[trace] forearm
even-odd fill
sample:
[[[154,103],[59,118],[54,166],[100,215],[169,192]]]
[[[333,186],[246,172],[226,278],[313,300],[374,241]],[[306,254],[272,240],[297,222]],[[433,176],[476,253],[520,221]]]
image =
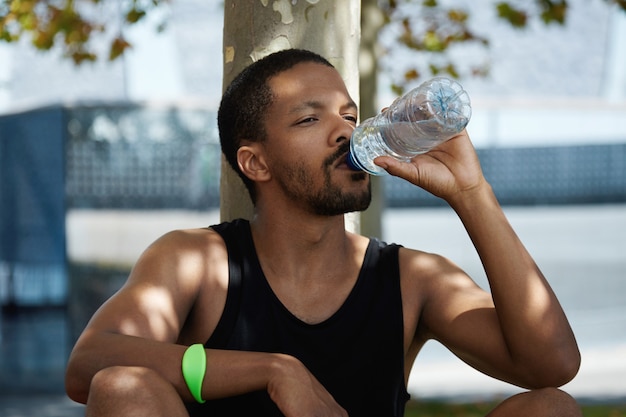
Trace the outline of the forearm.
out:
[[[69,396],[76,401],[86,403],[91,379],[99,370],[114,366],[131,366],[148,368],[157,372],[174,387],[184,401],[194,401],[184,380],[181,369],[182,358],[187,346],[113,333],[85,335],[77,344],[69,360],[66,376],[66,388]],[[267,388],[276,355],[264,353],[214,350],[207,350],[207,365],[202,392],[205,399],[225,397]]]
[[[571,373],[573,368],[577,368],[580,360],[576,342],[567,319],[555,295],[543,275],[507,220],[489,185],[484,181],[480,186],[455,197],[450,203],[461,219],[481,258],[489,283],[503,336],[512,360],[530,369],[534,367]]]
[[[87,398],[91,381],[94,375],[100,370],[114,366],[131,366],[146,367],[156,371],[175,386],[179,392],[183,376],[175,368],[177,362],[179,365],[185,347],[170,343],[166,343],[144,338],[131,336],[110,332],[100,332],[88,329],[83,334],[75,346],[70,356],[66,372],[66,389],[69,396],[76,401],[84,403]]]
[[[207,352],[207,368],[202,389],[203,399],[214,399],[232,396],[260,390],[267,390],[272,380],[280,372],[282,367],[290,361],[301,363],[290,356],[270,353],[226,350],[209,350]]]

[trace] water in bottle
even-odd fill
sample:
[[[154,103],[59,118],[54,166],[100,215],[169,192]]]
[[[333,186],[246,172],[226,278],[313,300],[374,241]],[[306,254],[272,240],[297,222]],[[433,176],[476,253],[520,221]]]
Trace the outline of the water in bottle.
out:
[[[469,96],[459,83],[446,77],[436,77],[424,83],[395,100],[390,107],[378,115],[364,121],[354,130],[351,140],[351,148],[348,160],[351,167],[356,170],[362,170],[374,175],[383,175],[387,172],[373,163],[373,159],[379,156],[391,156],[402,161],[408,161],[414,156],[427,152],[462,131],[468,123],[471,116],[471,108]]]

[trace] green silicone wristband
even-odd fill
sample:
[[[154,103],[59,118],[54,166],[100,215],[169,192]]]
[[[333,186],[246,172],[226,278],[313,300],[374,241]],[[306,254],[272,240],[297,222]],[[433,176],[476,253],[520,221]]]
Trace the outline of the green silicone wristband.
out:
[[[206,352],[202,344],[193,344],[186,349],[182,359],[182,372],[184,379],[191,394],[198,403],[203,403],[206,401],[202,399],[202,385],[206,370]]]

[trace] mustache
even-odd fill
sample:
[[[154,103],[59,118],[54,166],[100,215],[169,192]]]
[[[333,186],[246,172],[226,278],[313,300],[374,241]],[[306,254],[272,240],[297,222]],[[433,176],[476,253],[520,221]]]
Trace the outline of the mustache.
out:
[[[329,167],[333,165],[337,160],[344,157],[346,153],[348,153],[350,149],[350,141],[344,141],[339,147],[336,152],[335,152],[330,156],[324,160],[324,167]]]

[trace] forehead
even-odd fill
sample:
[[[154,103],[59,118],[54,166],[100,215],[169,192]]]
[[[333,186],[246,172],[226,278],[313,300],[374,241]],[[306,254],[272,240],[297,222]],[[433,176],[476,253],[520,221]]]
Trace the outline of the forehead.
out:
[[[271,78],[268,83],[272,91],[274,97],[273,104],[278,104],[296,101],[305,101],[313,97],[343,97],[345,100],[350,101],[350,97],[344,82],[339,73],[335,68],[318,63],[309,62],[298,64],[288,70],[282,72]]]

